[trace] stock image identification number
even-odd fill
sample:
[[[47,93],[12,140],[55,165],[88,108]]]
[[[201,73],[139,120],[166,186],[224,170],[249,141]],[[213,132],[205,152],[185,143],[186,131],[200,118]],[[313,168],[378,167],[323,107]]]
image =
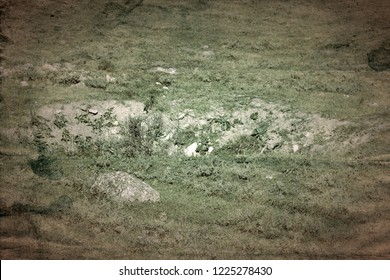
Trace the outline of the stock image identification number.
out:
[[[231,276],[238,275],[272,275],[272,268],[270,267],[214,267],[213,270],[213,275],[233,275]]]

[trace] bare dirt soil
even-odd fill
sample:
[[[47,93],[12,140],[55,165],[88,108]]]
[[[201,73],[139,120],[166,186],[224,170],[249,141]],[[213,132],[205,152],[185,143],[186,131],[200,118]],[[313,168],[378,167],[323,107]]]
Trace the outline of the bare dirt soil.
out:
[[[197,0],[175,1],[140,0],[22,0],[18,1],[0,0],[0,259],[390,259],[390,1],[384,0],[217,1]],[[99,173],[125,171],[147,182],[160,192],[161,203],[117,205],[109,199],[96,198],[89,190]]]

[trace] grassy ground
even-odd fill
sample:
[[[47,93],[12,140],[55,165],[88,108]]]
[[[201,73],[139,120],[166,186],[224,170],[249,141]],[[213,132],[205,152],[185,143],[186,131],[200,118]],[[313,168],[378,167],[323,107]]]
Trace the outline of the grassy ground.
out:
[[[93,1],[48,1],[2,1],[1,43],[2,53],[0,115],[1,236],[0,243],[2,259],[54,259],[338,259],[386,259],[390,256],[389,231],[390,218],[389,135],[389,71],[375,72],[367,66],[367,53],[390,40],[387,19],[390,7],[386,0],[364,1],[189,1]],[[37,115],[40,109],[74,102],[93,106],[111,100],[143,102],[145,111],[122,124],[122,138],[115,140],[90,139],[68,135],[78,149],[70,150],[50,135],[54,128],[64,133],[70,120],[58,113],[45,122]],[[107,199],[94,197],[89,190],[97,174],[118,170],[130,173],[145,181],[161,193],[161,203],[118,205]],[[215,147],[207,156],[202,148],[198,157],[186,157],[182,150],[193,142],[202,142],[201,148]],[[94,120],[89,125],[109,126],[110,115],[100,121]]]

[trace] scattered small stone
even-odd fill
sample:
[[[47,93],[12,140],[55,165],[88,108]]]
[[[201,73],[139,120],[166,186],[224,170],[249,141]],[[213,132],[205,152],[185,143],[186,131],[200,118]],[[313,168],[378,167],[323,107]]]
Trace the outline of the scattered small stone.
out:
[[[58,69],[51,65],[47,63],[46,63],[40,68],[45,71],[54,72],[58,71]]]
[[[292,148],[294,153],[296,153],[299,149],[299,145],[295,144],[294,144]]]
[[[21,81],[20,84],[22,87],[26,87],[29,86],[28,82],[26,81]]]
[[[166,73],[169,74],[177,74],[177,70],[174,68],[168,68],[158,67],[154,69],[156,70],[154,71]]]
[[[97,115],[98,114],[98,110],[94,109],[89,109],[88,112],[89,113],[93,115]]]
[[[179,120],[183,119],[186,115],[185,113],[180,113],[177,117],[178,121]]]
[[[114,231],[119,234],[121,234],[125,232],[125,228],[122,226],[118,226],[114,228]]]
[[[206,57],[210,57],[214,56],[214,52],[212,51],[203,51],[202,54],[202,56]]]
[[[106,80],[108,83],[115,82],[116,79],[115,78],[110,76],[107,74],[106,76]]]
[[[185,155],[189,157],[193,156],[197,156],[199,154],[196,151],[198,147],[198,143],[194,142],[196,143],[193,143],[184,150]]]

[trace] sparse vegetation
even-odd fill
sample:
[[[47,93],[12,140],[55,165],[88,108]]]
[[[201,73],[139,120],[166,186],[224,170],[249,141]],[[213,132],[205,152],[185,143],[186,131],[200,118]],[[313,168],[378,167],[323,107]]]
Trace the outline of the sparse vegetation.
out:
[[[125,127],[122,131],[122,138],[118,144],[120,148],[121,153],[126,157],[135,157],[143,155],[151,156],[153,153],[157,152],[155,145],[159,142],[159,138],[163,135],[163,125],[162,120],[160,116],[157,116],[148,122],[147,123],[145,119],[137,117],[134,118],[130,117],[125,125]]]
[[[62,11],[56,23],[62,27],[56,29],[47,19],[46,10],[29,2],[14,3],[15,13],[24,10],[23,18],[33,18],[27,27],[18,21],[17,15],[9,19],[9,25],[14,24],[23,31],[23,37],[15,38],[16,47],[4,48],[2,65],[8,74],[1,77],[0,120],[1,230],[21,242],[5,244],[2,258],[180,259],[389,258],[386,251],[389,219],[389,194],[388,161],[383,156],[389,155],[388,72],[371,72],[365,63],[367,50],[374,47],[363,34],[377,30],[371,38],[382,38],[386,30],[378,22],[387,16],[386,9],[377,12],[370,22],[353,18],[363,12],[374,12],[376,5],[352,6],[347,20],[343,1],[331,1],[325,5],[319,1],[307,1],[303,7],[284,1],[167,1],[164,5],[157,1],[112,1],[98,0],[91,6],[89,1],[80,1],[71,12],[61,1],[52,1],[49,6]],[[104,197],[97,197],[89,190],[97,175],[113,171],[129,172],[160,191],[161,202],[153,204],[132,203],[119,205]],[[125,120],[115,113],[115,106],[93,107],[107,100],[143,102],[144,108],[134,109]],[[183,150],[197,142],[196,156],[186,156]],[[39,249],[30,248],[23,238],[38,240]],[[74,109],[72,118],[62,107],[71,102]],[[349,35],[344,34],[346,20],[351,28]],[[339,18],[330,28],[328,22],[334,17]],[[374,0],[386,7],[384,0]]]

